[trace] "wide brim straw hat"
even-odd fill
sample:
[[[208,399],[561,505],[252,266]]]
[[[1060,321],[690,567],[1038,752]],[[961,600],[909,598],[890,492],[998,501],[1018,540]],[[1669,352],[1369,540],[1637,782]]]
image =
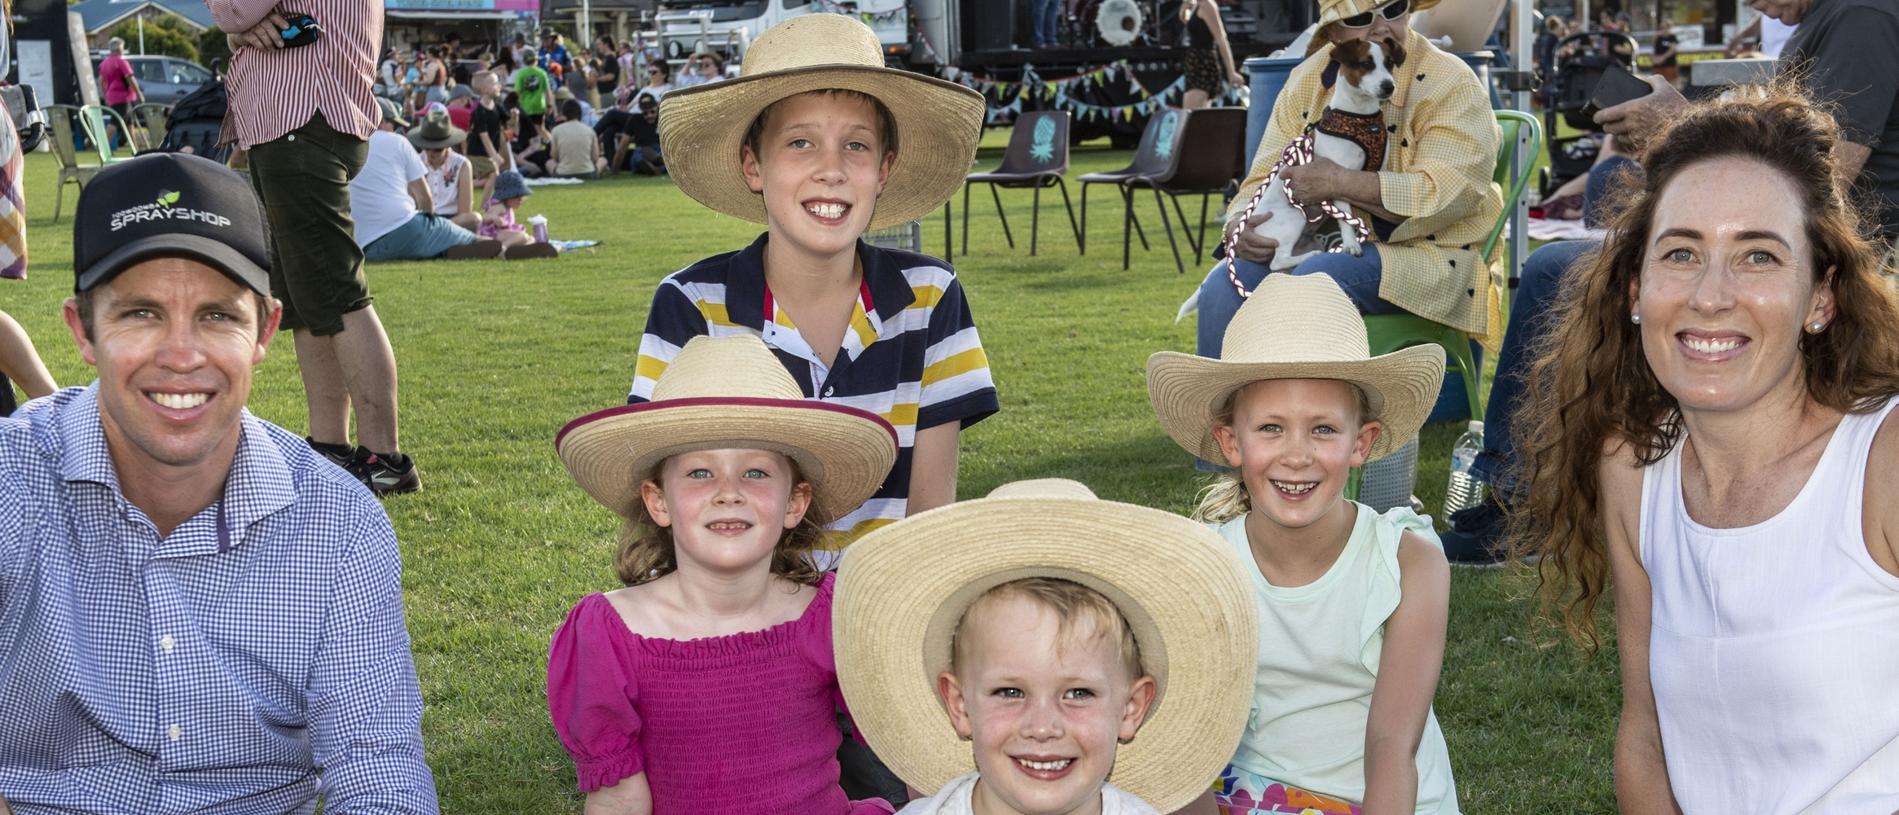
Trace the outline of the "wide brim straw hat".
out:
[[[446,111],[430,113],[419,126],[411,128],[407,135],[412,144],[419,149],[437,149],[453,147],[465,142],[467,135],[466,131],[453,126]]]
[[[690,451],[712,449],[763,449],[781,453],[795,461],[815,490],[815,507],[826,520],[841,517],[867,500],[883,482],[898,455],[895,429],[878,415],[847,406],[804,399],[796,382],[758,337],[744,335],[728,337],[699,336],[687,343],[657,380],[651,401],[599,411],[570,421],[557,435],[556,448],[561,461],[586,493],[621,517],[633,518],[641,485],[666,457]]]
[[[1134,741],[1118,748],[1111,781],[1163,812],[1177,810],[1207,790],[1231,757],[1242,733],[1253,697],[1258,622],[1245,567],[1235,551],[1205,525],[1160,510],[1098,499],[1078,481],[1043,479],[1005,485],[984,498],[933,509],[872,532],[853,543],[842,558],[834,603],[834,649],[839,684],[858,729],[874,752],[905,782],[928,796],[974,768],[971,746],[957,737],[937,694],[937,676],[950,668],[950,640],[967,608],[985,592],[1003,583],[1030,577],[1066,579],[1099,591],[1121,611],[1138,642],[1143,670],[1157,681],[1158,693]]]
[[[685,193],[714,211],[762,224],[768,221],[762,195],[751,190],[740,170],[740,148],[751,125],[770,104],[801,93],[831,89],[853,90],[872,96],[889,110],[897,132],[898,150],[884,190],[878,198],[869,228],[878,229],[918,219],[943,204],[962,184],[971,167],[984,122],[985,102],[977,91],[943,80],[885,66],[882,48],[874,32],[857,19],[839,14],[812,13],[790,19],[767,30],[746,49],[740,77],[666,93],[660,108],[661,147],[674,183]]]
[[[1349,381],[1365,391],[1373,417],[1383,422],[1383,430],[1370,449],[1370,459],[1382,458],[1414,438],[1437,400],[1444,374],[1444,351],[1437,345],[1414,346],[1372,358],[1362,315],[1333,279],[1326,275],[1268,274],[1226,326],[1220,359],[1175,352],[1155,352],[1147,362],[1149,399],[1165,432],[1184,449],[1205,461],[1225,463],[1212,431],[1213,419],[1232,393],[1252,382],[1271,379],[1329,379]]]
[[[1347,18],[1375,10],[1394,1],[1392,0],[1321,0],[1319,18],[1316,23],[1321,31],[1327,26]],[[1408,12],[1412,14],[1432,8],[1439,5],[1440,0],[1411,0]]]

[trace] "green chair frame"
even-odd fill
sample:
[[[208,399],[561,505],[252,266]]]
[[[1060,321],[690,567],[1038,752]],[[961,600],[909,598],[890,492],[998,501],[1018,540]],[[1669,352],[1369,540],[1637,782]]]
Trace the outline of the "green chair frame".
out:
[[[55,208],[52,221],[57,224],[63,204],[63,191],[65,186],[72,182],[82,188],[102,167],[97,164],[79,164],[75,144],[74,121],[79,115],[79,108],[69,105],[53,104],[44,106],[43,110],[47,118],[50,130],[50,145],[58,166],[58,181],[56,185]]]
[[[131,109],[132,115],[145,130],[147,149],[158,149],[163,143],[166,137],[168,128],[168,119],[173,106],[168,104],[148,102],[138,104]]]
[[[1420,316],[1405,314],[1366,315],[1365,320],[1371,354],[1375,356],[1426,343],[1435,343],[1444,348],[1447,360],[1447,373],[1454,370],[1462,376],[1471,417],[1481,419],[1487,394],[1468,336],[1463,331]],[[1537,118],[1531,114],[1508,109],[1493,111],[1500,130],[1499,154],[1493,179],[1504,191],[1503,209],[1482,246],[1482,256],[1488,258],[1503,234],[1530,177],[1528,163],[1541,149],[1543,134]],[[1506,274],[1513,277],[1517,270],[1509,269]]]
[[[104,105],[85,105],[79,108],[79,120],[103,165],[125,160],[129,157],[115,156],[107,130],[109,124],[117,127],[125,142],[135,153],[144,148],[137,143],[137,133],[117,111]]]

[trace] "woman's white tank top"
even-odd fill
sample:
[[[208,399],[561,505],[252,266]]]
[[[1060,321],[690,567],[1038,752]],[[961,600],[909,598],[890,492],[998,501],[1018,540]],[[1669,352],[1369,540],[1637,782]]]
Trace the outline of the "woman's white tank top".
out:
[[[1691,520],[1682,501],[1681,443],[1644,472],[1639,554],[1651,582],[1650,672],[1670,784],[1685,815],[1705,813],[1892,813],[1899,810],[1899,579],[1873,562],[1863,536],[1862,503],[1867,462],[1875,434],[1899,397],[1874,414],[1844,417],[1807,482],[1788,507],[1769,520],[1743,528],[1713,529]]]

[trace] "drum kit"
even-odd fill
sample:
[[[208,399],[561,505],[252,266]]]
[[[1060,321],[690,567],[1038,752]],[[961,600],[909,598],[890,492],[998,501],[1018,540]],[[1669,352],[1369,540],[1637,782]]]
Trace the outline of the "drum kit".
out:
[[[1175,22],[1167,19],[1169,12],[1177,13],[1179,0],[1066,0],[1062,43],[1070,47],[1087,48],[1137,45],[1160,46],[1174,44],[1163,35],[1163,22]],[[1165,28],[1177,37],[1180,26],[1176,23]]]

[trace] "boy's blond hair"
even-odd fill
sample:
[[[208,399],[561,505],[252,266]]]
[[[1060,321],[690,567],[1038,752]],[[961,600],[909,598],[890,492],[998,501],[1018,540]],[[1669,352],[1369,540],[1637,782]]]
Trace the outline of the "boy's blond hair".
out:
[[[1106,638],[1116,643],[1121,666],[1130,680],[1144,676],[1139,648],[1131,627],[1118,607],[1098,591],[1075,581],[1048,577],[1029,577],[1003,583],[987,590],[966,609],[952,632],[950,642],[950,669],[961,677],[964,664],[963,629],[972,612],[987,602],[1013,597],[1026,599],[1053,612],[1058,619],[1057,638],[1065,643],[1074,631],[1077,620],[1086,619],[1092,622],[1089,640]]]

